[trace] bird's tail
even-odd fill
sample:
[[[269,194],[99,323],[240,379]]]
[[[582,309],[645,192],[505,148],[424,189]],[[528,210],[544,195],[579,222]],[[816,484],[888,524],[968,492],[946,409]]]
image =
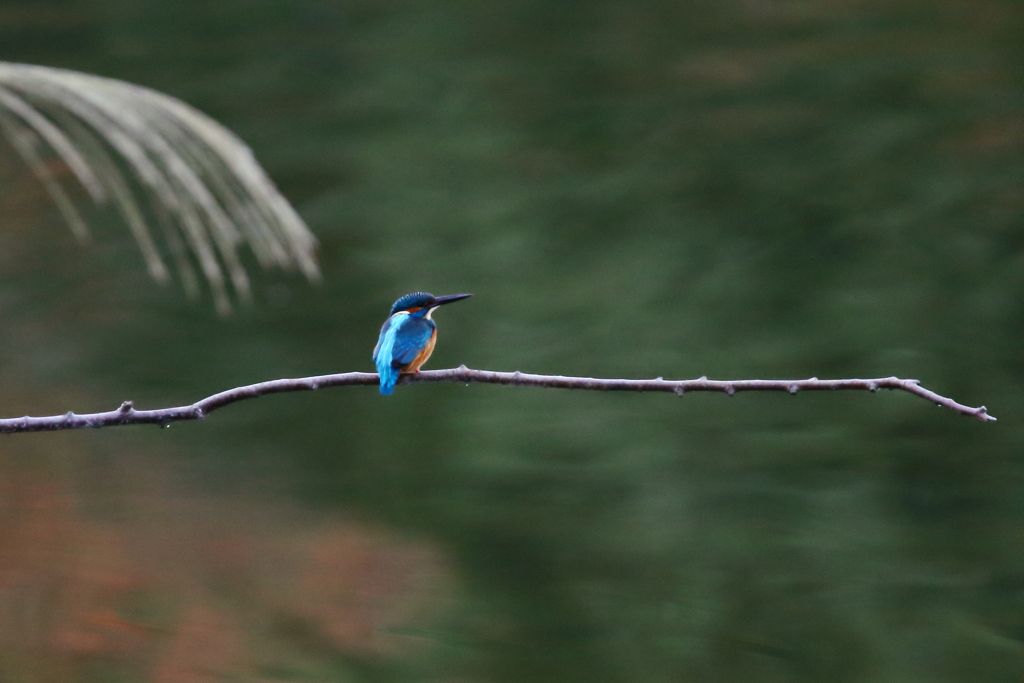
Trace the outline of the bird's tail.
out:
[[[378,371],[380,378],[379,390],[381,394],[388,395],[392,394],[400,374],[398,369],[390,367],[390,364],[387,364],[382,367],[378,365]]]

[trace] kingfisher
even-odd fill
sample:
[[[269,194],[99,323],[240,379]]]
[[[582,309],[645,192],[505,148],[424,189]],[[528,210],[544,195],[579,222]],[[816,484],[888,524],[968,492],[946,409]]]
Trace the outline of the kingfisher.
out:
[[[398,299],[392,307],[389,317],[382,326],[377,344],[373,352],[373,358],[380,377],[380,394],[391,395],[401,373],[416,373],[430,356],[434,348],[437,334],[435,322],[431,318],[433,311],[439,306],[471,297],[473,294],[460,294],[436,297],[426,292],[413,292]]]

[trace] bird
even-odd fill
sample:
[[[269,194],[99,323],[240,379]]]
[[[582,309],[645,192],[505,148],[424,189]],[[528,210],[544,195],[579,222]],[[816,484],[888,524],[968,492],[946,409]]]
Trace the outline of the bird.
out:
[[[468,298],[473,294],[460,294],[436,297],[426,292],[413,292],[403,296],[394,303],[389,316],[382,326],[377,344],[373,352],[373,359],[379,374],[379,392],[385,395],[391,395],[401,373],[416,373],[430,356],[434,348],[437,334],[435,322],[431,318],[433,311],[439,306]]]

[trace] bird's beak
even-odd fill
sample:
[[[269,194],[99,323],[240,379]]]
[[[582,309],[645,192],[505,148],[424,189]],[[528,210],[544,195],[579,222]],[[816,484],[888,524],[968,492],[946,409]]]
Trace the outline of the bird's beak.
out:
[[[468,298],[474,295],[471,294],[459,294],[455,295],[441,296],[435,298],[432,307],[434,307]]]

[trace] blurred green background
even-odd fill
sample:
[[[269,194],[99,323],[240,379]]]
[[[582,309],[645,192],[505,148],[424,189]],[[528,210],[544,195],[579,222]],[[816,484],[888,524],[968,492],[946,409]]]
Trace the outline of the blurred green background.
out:
[[[372,388],[345,388],[241,402],[201,424],[13,436],[0,439],[0,681],[1020,681],[1024,675],[1024,483],[1021,380],[1024,290],[1024,6],[1014,0],[725,0],[648,1],[4,0],[0,8],[0,60],[62,66],[139,83],[184,99],[239,133],[321,240],[322,285],[255,269],[257,303],[228,317],[148,280],[136,247],[112,211],[91,211],[94,245],[77,246],[37,182],[6,143],[0,145],[0,401],[3,416],[108,410],[127,398],[146,408],[187,403],[230,386],[281,377],[372,369],[369,354],[392,301],[409,290],[477,295],[438,314],[440,341],[430,365],[617,377],[911,377],[968,405],[986,404],[999,423],[972,421],[903,393],[668,395],[595,394],[476,385],[413,385],[383,398]]]

